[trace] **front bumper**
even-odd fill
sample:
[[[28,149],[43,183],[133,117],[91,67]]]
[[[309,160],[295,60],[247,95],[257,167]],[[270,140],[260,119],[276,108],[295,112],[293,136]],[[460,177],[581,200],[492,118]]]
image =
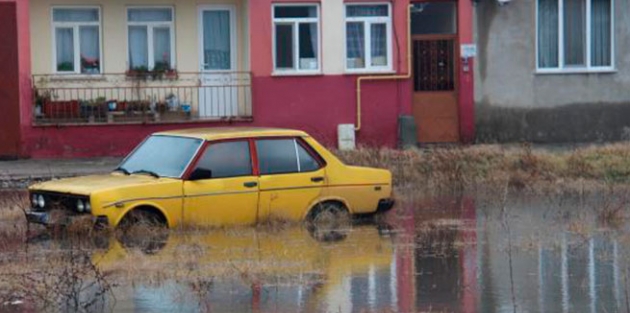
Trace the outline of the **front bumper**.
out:
[[[392,209],[396,201],[390,198],[386,198],[388,199],[383,199],[379,200],[379,201],[376,212],[379,213],[383,213],[388,211]]]
[[[105,228],[109,226],[108,220],[106,216],[94,216],[90,214],[72,215],[74,214],[63,214],[59,215],[53,214],[49,211],[35,211],[31,210],[26,212],[26,218],[28,223],[32,223],[47,226],[66,226],[70,224],[74,221],[80,219],[90,219],[94,226],[98,228]]]

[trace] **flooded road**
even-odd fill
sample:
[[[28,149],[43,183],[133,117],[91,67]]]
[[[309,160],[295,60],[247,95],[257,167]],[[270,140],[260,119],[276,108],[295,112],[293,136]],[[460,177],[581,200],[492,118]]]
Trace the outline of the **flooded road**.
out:
[[[600,207],[625,204],[598,199],[513,197],[504,203],[490,197],[457,196],[409,201],[400,205],[385,217],[356,223],[347,229],[319,230],[297,226],[275,225],[262,227],[170,232],[153,234],[146,240],[135,238],[94,238],[88,243],[73,243],[63,239],[35,238],[25,245],[4,245],[1,257],[0,276],[11,279],[2,289],[16,287],[13,297],[23,302],[1,306],[0,311],[32,311],[33,293],[24,293],[20,284],[34,288],[35,277],[14,274],[18,265],[55,277],[71,274],[82,278],[65,282],[72,295],[49,293],[50,297],[63,298],[48,303],[48,309],[62,311],[166,312],[626,312],[628,308],[629,233],[625,221],[618,221],[611,226],[601,220]],[[47,286],[59,285],[53,277]],[[72,259],[65,258],[70,251],[75,251]]]

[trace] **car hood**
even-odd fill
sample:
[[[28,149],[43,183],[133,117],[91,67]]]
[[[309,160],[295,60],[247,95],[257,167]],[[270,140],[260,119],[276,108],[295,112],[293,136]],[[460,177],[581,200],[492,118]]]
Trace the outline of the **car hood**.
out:
[[[29,190],[38,190],[83,195],[89,195],[94,192],[141,185],[154,184],[167,179],[172,181],[172,178],[155,178],[151,176],[141,174],[127,175],[115,173],[109,174],[84,176],[47,181],[30,186]]]

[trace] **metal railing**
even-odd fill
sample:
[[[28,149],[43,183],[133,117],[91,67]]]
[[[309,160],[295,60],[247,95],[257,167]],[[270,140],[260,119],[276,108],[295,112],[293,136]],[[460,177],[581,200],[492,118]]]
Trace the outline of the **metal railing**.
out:
[[[198,120],[205,121],[248,120],[252,118],[251,77],[249,72],[219,72],[205,73],[193,72],[134,73],[128,72],[121,74],[106,74],[85,76],[71,75],[33,75],[33,88],[34,96],[33,121],[37,125],[142,123],[181,122]]]

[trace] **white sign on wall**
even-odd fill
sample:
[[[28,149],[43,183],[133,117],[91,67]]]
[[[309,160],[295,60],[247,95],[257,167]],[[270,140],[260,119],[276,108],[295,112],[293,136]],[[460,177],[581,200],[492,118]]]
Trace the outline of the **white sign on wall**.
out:
[[[477,56],[477,48],[476,44],[462,44],[461,47],[461,57],[464,58],[473,58]]]

